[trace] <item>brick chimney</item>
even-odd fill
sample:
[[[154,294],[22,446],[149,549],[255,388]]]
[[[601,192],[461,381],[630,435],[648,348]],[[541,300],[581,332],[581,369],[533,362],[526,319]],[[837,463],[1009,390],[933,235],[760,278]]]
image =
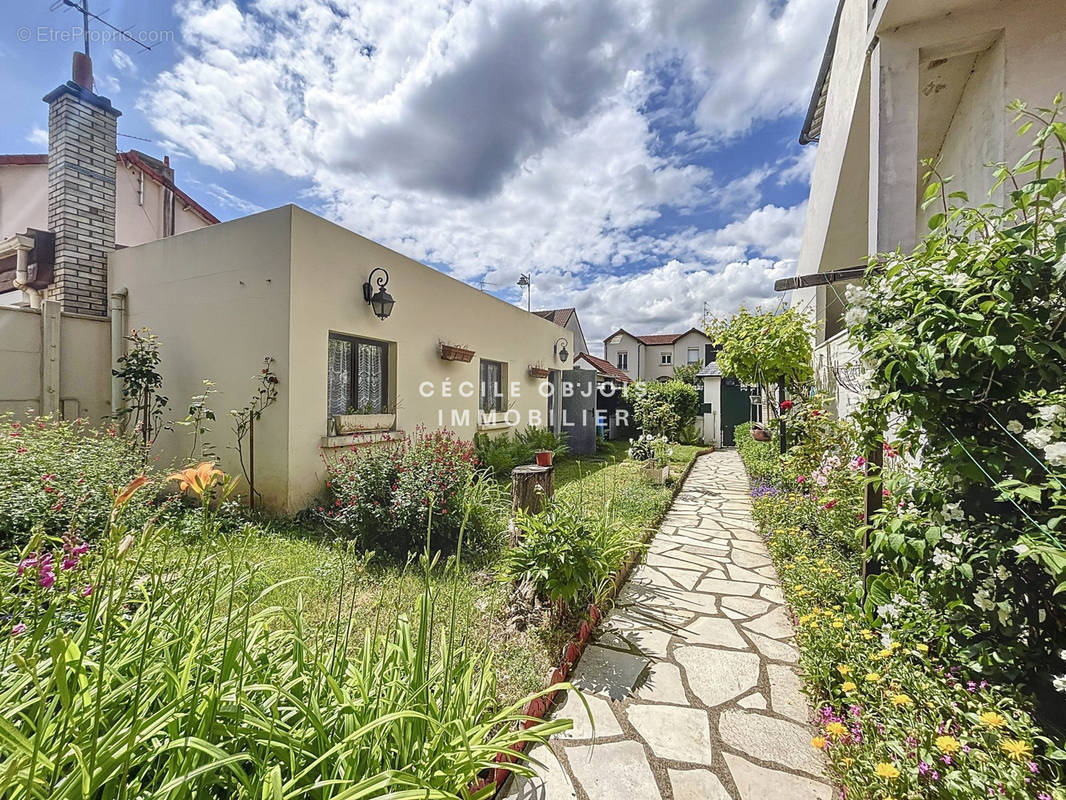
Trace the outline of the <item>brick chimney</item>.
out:
[[[48,195],[48,227],[55,235],[55,281],[46,293],[46,298],[60,301],[65,311],[102,316],[107,316],[107,274],[108,256],[115,248],[115,235],[117,120],[121,113],[111,105],[110,100],[94,94],[91,59],[77,51],[74,55],[73,79],[55,89],[42,99],[49,104]]]

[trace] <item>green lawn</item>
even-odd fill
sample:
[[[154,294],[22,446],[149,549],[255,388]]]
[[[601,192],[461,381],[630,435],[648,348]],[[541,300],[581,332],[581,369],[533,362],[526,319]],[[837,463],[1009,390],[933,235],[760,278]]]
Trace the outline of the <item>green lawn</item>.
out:
[[[356,619],[371,627],[398,614],[413,615],[424,583],[424,572],[417,558],[405,564],[364,552],[361,548],[290,520],[247,525],[209,543],[188,534],[174,534],[161,543],[176,566],[200,547],[234,554],[254,565],[255,577],[248,590],[256,593],[278,582],[293,580],[272,593],[269,603],[290,606],[302,602],[308,622],[326,632],[352,608]],[[449,622],[453,600],[457,617],[456,629],[469,639],[486,642],[498,674],[500,700],[513,700],[541,688],[577,621],[518,630],[508,625],[507,614],[510,586],[498,579],[497,568],[500,551],[470,559],[457,566],[440,563],[432,570],[437,609],[436,618],[443,629]],[[642,474],[640,465],[625,458],[627,443],[609,443],[606,450],[594,456],[560,458],[556,470],[557,497],[594,513],[608,513],[639,530],[651,526],[670,503],[671,489],[653,484]],[[671,461],[674,473],[679,475],[699,448],[675,446]]]

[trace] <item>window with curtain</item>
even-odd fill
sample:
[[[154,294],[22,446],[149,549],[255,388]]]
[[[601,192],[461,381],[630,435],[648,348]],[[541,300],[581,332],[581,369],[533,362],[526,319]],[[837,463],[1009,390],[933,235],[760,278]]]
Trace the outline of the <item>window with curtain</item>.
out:
[[[331,333],[329,337],[328,350],[328,415],[385,413],[388,409],[388,383],[387,378],[388,356],[388,344],[360,339]]]
[[[481,410],[502,412],[504,408],[503,377],[503,363],[481,359],[480,364],[480,388],[479,397]]]

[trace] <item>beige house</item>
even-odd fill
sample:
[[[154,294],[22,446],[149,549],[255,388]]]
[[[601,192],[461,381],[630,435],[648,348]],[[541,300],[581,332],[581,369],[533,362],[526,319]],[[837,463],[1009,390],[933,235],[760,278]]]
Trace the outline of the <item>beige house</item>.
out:
[[[713,344],[707,335],[694,327],[683,333],[636,335],[620,329],[605,339],[605,360],[626,374],[631,380],[650,381],[668,380],[674,376],[674,367],[684,364],[705,364],[713,360],[714,352]]]
[[[345,448],[360,447],[420,426],[452,429],[468,440],[476,433],[547,424],[549,380],[532,376],[530,367],[562,370],[560,338],[573,353],[573,337],[557,326],[292,205],[200,230],[118,251],[111,255],[111,290],[121,303],[122,328],[150,327],[161,339],[164,391],[177,406],[201,391],[203,378],[214,380],[219,391],[210,401],[219,418],[211,437],[227,471],[239,472],[236,455],[218,446],[232,444],[226,410],[243,406],[255,390],[255,377],[265,357],[273,357],[279,382],[279,401],[265,412],[255,431],[256,487],[271,508],[291,513],[307,506],[324,487],[323,460]],[[390,430],[340,435],[330,424],[333,417],[354,412],[363,416],[396,414],[383,425]],[[364,298],[363,285],[377,269],[372,287],[376,293],[380,276],[395,303],[388,318],[379,319]],[[181,428],[162,434],[156,446],[164,461],[189,457],[189,435]],[[470,361],[444,359],[442,344],[474,351]]]
[[[575,359],[576,364],[576,355],[588,352],[588,346],[582,330],[576,308],[568,308],[536,311],[532,313],[570,331],[573,336]]]
[[[793,289],[793,305],[810,311],[817,324],[816,359],[824,387],[836,392],[842,413],[853,403],[854,357],[842,334],[843,299],[847,281],[861,274],[869,253],[912,248],[927,227],[928,212],[921,210],[921,159],[939,158],[943,175],[954,176],[950,189],[966,191],[972,203],[985,202],[993,180],[986,162],[1015,162],[1030,144],[1018,135],[1007,103],[1018,98],[1034,106],[1046,106],[1066,85],[1066,4],[1052,0],[841,0],[800,140],[818,145],[797,278],[779,281],[779,290]]]

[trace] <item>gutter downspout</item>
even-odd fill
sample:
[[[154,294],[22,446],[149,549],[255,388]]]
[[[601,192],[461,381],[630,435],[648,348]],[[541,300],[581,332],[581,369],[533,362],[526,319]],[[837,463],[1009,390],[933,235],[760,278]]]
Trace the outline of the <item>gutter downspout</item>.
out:
[[[113,371],[118,369],[118,361],[125,353],[126,312],[127,308],[128,289],[124,287],[111,293],[110,298],[111,359]],[[123,406],[122,382],[119,377],[112,375],[111,386],[111,404],[112,416],[116,416]]]
[[[28,268],[29,250],[19,245],[16,255],[16,276],[13,282],[13,287],[22,291],[31,308],[40,310],[42,301],[41,291],[28,286]]]

